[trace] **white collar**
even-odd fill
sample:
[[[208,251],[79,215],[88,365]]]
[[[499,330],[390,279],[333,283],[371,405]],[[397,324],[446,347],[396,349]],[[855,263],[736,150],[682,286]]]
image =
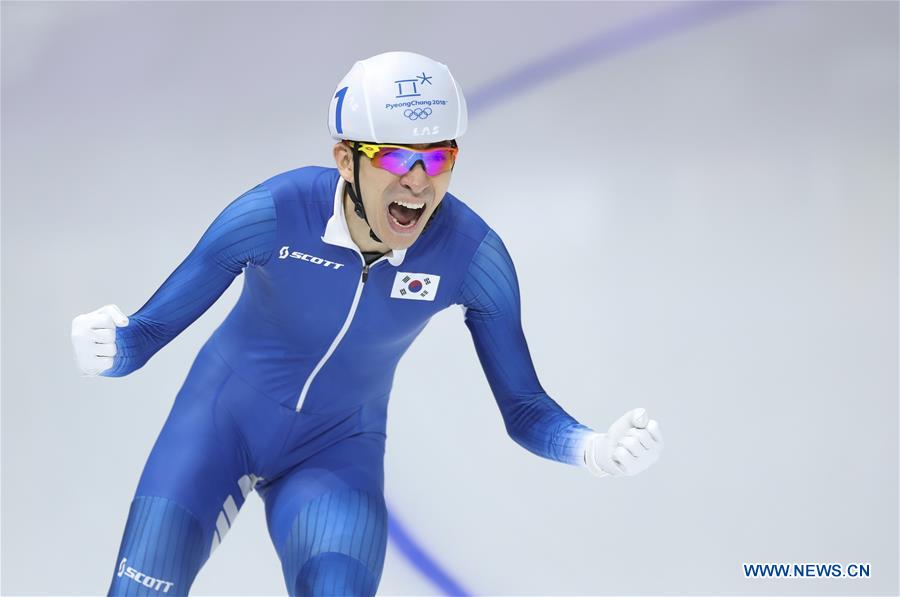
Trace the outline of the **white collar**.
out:
[[[348,248],[358,252],[362,252],[352,239],[347,225],[343,203],[344,189],[346,182],[339,175],[334,197],[333,213],[326,225],[325,231],[321,239],[324,243]],[[407,249],[393,249],[388,255],[387,259],[391,265],[397,267],[403,262]]]

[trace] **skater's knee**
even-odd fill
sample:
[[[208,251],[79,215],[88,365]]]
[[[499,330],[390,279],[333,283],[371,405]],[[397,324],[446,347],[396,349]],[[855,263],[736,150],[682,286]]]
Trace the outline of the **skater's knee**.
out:
[[[324,493],[302,506],[291,524],[291,529],[286,538],[279,546],[286,585],[292,595],[374,595],[377,588],[383,567],[387,535],[387,519],[383,495],[354,488],[347,488]]]
[[[370,596],[375,594],[378,582],[376,575],[361,561],[346,554],[337,552],[323,552],[309,559],[301,568],[295,581],[293,595],[304,596]]]

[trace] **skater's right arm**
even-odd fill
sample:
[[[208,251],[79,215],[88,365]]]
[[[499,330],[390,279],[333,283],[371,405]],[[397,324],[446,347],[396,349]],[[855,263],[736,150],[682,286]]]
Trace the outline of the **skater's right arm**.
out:
[[[191,252],[144,305],[135,313],[127,317],[113,304],[75,318],[72,324],[72,339],[78,365],[84,375],[123,376],[143,366],[149,358],[205,312],[227,288],[244,267],[266,265],[275,245],[276,223],[274,200],[267,187],[260,185],[241,196],[228,205],[212,223]]]

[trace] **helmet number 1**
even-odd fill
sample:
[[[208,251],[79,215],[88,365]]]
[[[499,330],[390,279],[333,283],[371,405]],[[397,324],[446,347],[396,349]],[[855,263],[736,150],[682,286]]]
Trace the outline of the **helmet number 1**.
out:
[[[335,97],[338,101],[336,107],[335,122],[336,130],[338,134],[343,134],[342,125],[342,121],[341,117],[343,101],[347,91],[349,87],[344,87],[336,92]]]

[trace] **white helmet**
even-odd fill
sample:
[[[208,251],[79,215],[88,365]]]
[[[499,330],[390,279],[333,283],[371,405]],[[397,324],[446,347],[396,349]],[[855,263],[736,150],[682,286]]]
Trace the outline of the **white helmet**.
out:
[[[462,91],[446,65],[416,53],[395,51],[381,54],[356,62],[338,85],[329,108],[329,127],[332,138],[379,143],[429,143],[454,139],[462,135],[467,128],[467,108]]]

